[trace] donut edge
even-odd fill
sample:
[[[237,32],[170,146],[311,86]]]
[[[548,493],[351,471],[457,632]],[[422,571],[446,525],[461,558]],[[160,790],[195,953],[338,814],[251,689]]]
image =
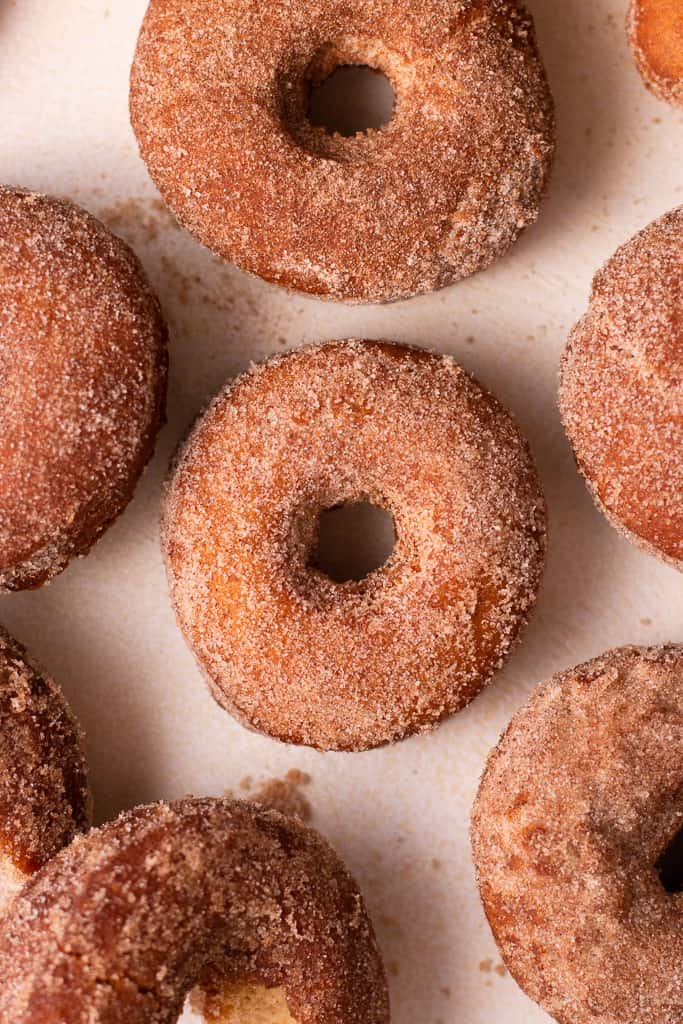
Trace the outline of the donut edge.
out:
[[[583,462],[576,449],[573,431],[569,424],[569,415],[564,386],[565,370],[572,358],[574,341],[581,331],[588,330],[595,331],[594,304],[597,300],[595,290],[595,283],[611,260],[606,263],[596,274],[588,309],[573,327],[560,359],[557,377],[557,401],[562,427],[571,451],[574,464],[589,493],[595,507],[621,538],[627,541],[637,549],[654,558],[673,569],[683,573],[683,559],[678,559],[668,554],[652,542],[631,530],[605,503],[599,494],[597,484],[588,474]]]
[[[639,38],[638,31],[641,17],[640,0],[631,0],[626,19],[626,30],[632,56],[645,87],[659,100],[683,109],[683,79],[674,79],[665,77],[654,68],[650,59],[643,48]]]
[[[154,381],[154,414],[147,427],[149,441],[141,448],[139,469],[130,472],[108,516],[78,531],[63,531],[29,557],[0,573],[0,594],[38,589],[50,582],[67,568],[72,559],[85,557],[101,537],[125,511],[135,495],[136,489],[154,456],[159,433],[167,422],[167,404],[169,361],[169,329],[158,297],[138,256],[128,243],[113,232],[96,215],[70,199],[18,186],[0,186],[19,195],[58,204],[70,213],[76,212],[90,222],[98,230],[104,232],[129,263],[141,293],[149,301],[150,323],[150,340],[153,334],[156,351]]]
[[[93,796],[89,781],[89,774],[85,751],[85,733],[58,683],[28,652],[25,646],[0,625],[0,673],[6,671],[31,684],[32,679],[37,679],[45,688],[47,698],[57,710],[62,723],[69,731],[68,741],[70,748],[66,756],[75,775],[76,790],[73,800],[67,800],[68,794],[64,793],[70,812],[72,839],[89,831],[93,817]],[[4,855],[19,875],[27,878],[47,864],[64,847],[56,848],[53,844],[41,854],[40,863],[23,866],[16,863],[10,851],[0,841],[0,856]],[[41,732],[41,738],[48,746],[52,738],[44,728]],[[27,845],[24,849],[24,857],[30,861],[31,855]],[[19,772],[25,766],[19,765]],[[11,789],[11,779],[7,785]]]

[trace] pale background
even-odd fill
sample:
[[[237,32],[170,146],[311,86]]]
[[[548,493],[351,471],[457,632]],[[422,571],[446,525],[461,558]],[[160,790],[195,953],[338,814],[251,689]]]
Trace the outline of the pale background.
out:
[[[617,644],[683,640],[683,580],[675,571],[636,551],[610,529],[593,507],[574,468],[555,407],[556,365],[569,328],[585,308],[591,275],[616,246],[657,215],[682,202],[683,116],[648,96],[631,63],[624,36],[625,0],[530,0],[558,109],[560,146],[552,188],[538,223],[494,269],[439,294],[386,308],[345,308],[284,294],[216,261],[162,213],[137,151],[127,116],[127,75],[146,0],[0,0],[0,180],[73,197],[99,215],[134,245],[161,297],[172,331],[169,424],[161,436],[157,456],[130,509],[91,554],[43,591],[1,598],[0,618],[58,678],[88,733],[88,753],[99,821],[137,802],[237,789],[242,777],[269,778],[295,767],[310,772],[314,822],[351,865],[367,897],[390,972],[395,1024],[534,1024],[548,1019],[496,968],[500,962],[477,898],[468,844],[468,814],[487,752],[535,682]],[[539,463],[550,507],[551,540],[548,570],[537,613],[522,646],[486,694],[434,735],[361,756],[323,755],[277,744],[244,731],[213,703],[173,621],[157,542],[160,489],[170,453],[203,403],[248,361],[305,341],[353,334],[425,344],[453,354],[501,397],[526,429]]]

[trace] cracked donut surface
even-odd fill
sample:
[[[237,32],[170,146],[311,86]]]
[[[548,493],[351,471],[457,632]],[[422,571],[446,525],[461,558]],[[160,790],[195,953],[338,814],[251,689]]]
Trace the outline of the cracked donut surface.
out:
[[[201,417],[177,458],[167,492],[162,531],[172,598],[180,625],[219,702],[251,727],[286,741],[327,749],[360,750],[431,728],[474,698],[514,646],[535,600],[544,564],[546,533],[545,504],[527,442],[501,405],[448,357],[389,343],[352,340],[306,347],[256,366],[227,387]],[[358,582],[335,583],[314,565],[321,512],[336,506],[366,501],[392,514],[397,541],[387,563]]]
[[[555,136],[553,105],[528,12],[519,0],[384,0],[264,3],[248,0],[151,0],[141,31],[131,77],[131,116],[141,153],[159,190],[180,222],[208,247],[245,270],[288,288],[346,301],[391,301],[443,287],[493,263],[537,216],[551,167]],[[309,92],[340,66],[366,65],[385,73],[395,90],[395,115],[386,127],[344,138],[308,121]]]
[[[662,859],[683,833],[683,645],[654,648],[622,648],[560,674],[538,688],[514,719],[488,761],[472,816],[473,851],[484,908],[507,967],[525,992],[562,1024],[678,1024],[683,1018],[683,858],[680,852],[667,888],[661,873]]]
[[[84,554],[129,502],[139,477],[152,454],[157,431],[163,421],[166,391],[167,335],[160,307],[133,252],[93,217],[70,202],[13,188],[0,186],[0,502],[0,591],[39,586],[63,570],[71,557]]]
[[[78,833],[88,828],[90,815],[90,800],[80,730],[56,684],[29,659],[24,648],[0,628],[0,915],[31,874],[44,865]]]
[[[644,549],[683,569],[683,206],[659,218],[620,248],[595,277],[588,311],[573,330],[561,362],[559,396],[560,412],[579,467],[597,504],[616,528]]]
[[[311,828],[258,806],[226,800],[188,799],[169,805],[159,804],[137,809],[73,842],[31,880],[14,902],[11,917],[0,934],[0,1022],[8,1024],[171,1024],[177,1020],[188,992],[202,980],[213,991],[241,980],[271,989],[282,988],[296,1024],[388,1024],[389,1014],[385,974],[359,890],[333,851]]]

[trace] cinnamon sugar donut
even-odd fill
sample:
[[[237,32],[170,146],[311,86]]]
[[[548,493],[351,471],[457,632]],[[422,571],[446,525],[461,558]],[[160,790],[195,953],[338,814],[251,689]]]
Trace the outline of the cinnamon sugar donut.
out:
[[[683,1017],[683,864],[681,839],[683,818],[683,645],[647,649],[626,647],[558,675],[539,688],[515,718],[490,757],[472,815],[473,850],[484,907],[507,967],[527,994],[563,1024],[679,1024]],[[678,834],[677,864],[672,860]]]
[[[84,554],[128,503],[140,474],[152,454],[156,433],[163,419],[166,384],[166,330],[158,304],[132,251],[86,212],[67,202],[8,187],[0,188],[0,591],[40,586],[61,571],[74,555]]]
[[[474,698],[511,650],[535,600],[545,553],[545,504],[528,446],[506,411],[450,358],[390,343],[352,340],[303,348],[251,369],[220,394],[197,425],[178,458],[168,490],[162,527],[173,604],[181,627],[219,703],[249,726],[282,740],[326,749],[362,750],[430,729]],[[337,583],[316,568],[319,516],[324,509],[366,501],[393,514],[396,545],[386,565],[361,580]]]
[[[248,804],[225,800],[187,799],[174,804],[143,807],[122,815],[117,821],[76,840],[29,883],[15,901],[12,916],[0,936],[0,1022],[10,1024],[171,1024],[178,1019],[187,993],[199,981],[216,991],[220,982],[233,991],[237,981],[269,990],[271,999],[285,1000],[289,1016],[300,1024],[389,1024],[386,977],[359,890],[331,848],[311,829],[298,822]]]
[[[443,287],[491,264],[511,246],[523,228],[536,219],[555,150],[553,104],[536,44],[532,20],[520,0],[384,0],[266,3],[252,0],[151,0],[141,31],[131,77],[130,113],[143,158],[158,188],[179,221],[205,245],[243,269],[287,288],[351,302],[391,301]],[[396,95],[394,115],[387,127],[345,138],[308,120],[311,91],[341,66],[366,65],[387,74]]]
[[[683,206],[656,221],[623,246],[595,277],[589,310],[573,331],[561,363],[559,401],[563,421],[579,467],[595,499],[612,524],[640,546],[682,569],[683,559]]]
[[[647,87],[661,99],[683,107],[683,6],[680,0],[632,0],[628,22],[629,38],[637,65]]]
[[[57,685],[29,660],[24,649],[0,627],[0,914],[27,878],[70,842],[76,833],[85,829],[89,822],[90,804],[80,731]]]

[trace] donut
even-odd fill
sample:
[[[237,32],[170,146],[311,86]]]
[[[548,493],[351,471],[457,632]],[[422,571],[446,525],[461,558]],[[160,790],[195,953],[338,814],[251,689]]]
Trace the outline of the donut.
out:
[[[30,660],[24,648],[0,628],[0,916],[29,876],[44,865],[77,834],[89,827],[90,801],[80,730],[55,682]]]
[[[84,554],[128,503],[140,474],[153,453],[155,436],[163,420],[166,388],[167,335],[160,308],[132,251],[89,214],[68,202],[10,187],[0,187],[0,522],[0,592],[39,586],[63,570],[73,556]]]
[[[629,39],[636,63],[646,85],[658,98],[683,107],[683,9],[680,0],[632,0],[628,21]]]
[[[179,221],[207,247],[244,270],[289,289],[348,302],[385,302],[434,291],[488,266],[508,250],[523,229],[536,219],[553,161],[555,132],[553,104],[529,14],[519,0],[334,0],[264,4],[257,0],[150,0],[140,35],[131,74],[130,110],[142,157],[163,197]],[[368,66],[387,75],[396,96],[393,118],[385,128],[345,137],[309,120],[311,94],[340,67]]]
[[[389,1024],[386,977],[360,891],[332,849],[312,829],[272,811],[224,799],[186,799],[175,804],[141,807],[73,842],[34,877],[15,900],[10,919],[0,934],[0,1021],[21,1024],[169,1024],[177,1020],[189,991],[204,980],[215,993],[220,981],[233,993],[237,981],[252,987],[251,1004],[261,996],[278,1006],[284,1001],[297,1024]]]
[[[654,648],[625,647],[558,675],[540,687],[514,719],[488,761],[472,815],[472,846],[484,908],[505,963],[523,990],[561,1024],[678,1024],[683,1018],[683,895],[683,758],[683,645]]]
[[[536,597],[543,568],[546,537],[545,503],[528,445],[507,412],[449,357],[390,343],[348,340],[302,348],[257,366],[226,387],[200,419],[177,458],[166,493],[162,531],[171,595],[178,622],[219,703],[251,728],[287,742],[337,750],[364,750],[431,728],[472,701],[512,649]],[[316,566],[321,512],[362,501],[388,511],[393,518],[396,545],[386,564],[362,579],[337,583]]]
[[[589,309],[574,329],[561,363],[559,398],[560,412],[580,470],[594,498],[611,523],[636,544],[681,569],[683,565],[683,316],[683,206],[660,218],[623,246],[595,277]]]

